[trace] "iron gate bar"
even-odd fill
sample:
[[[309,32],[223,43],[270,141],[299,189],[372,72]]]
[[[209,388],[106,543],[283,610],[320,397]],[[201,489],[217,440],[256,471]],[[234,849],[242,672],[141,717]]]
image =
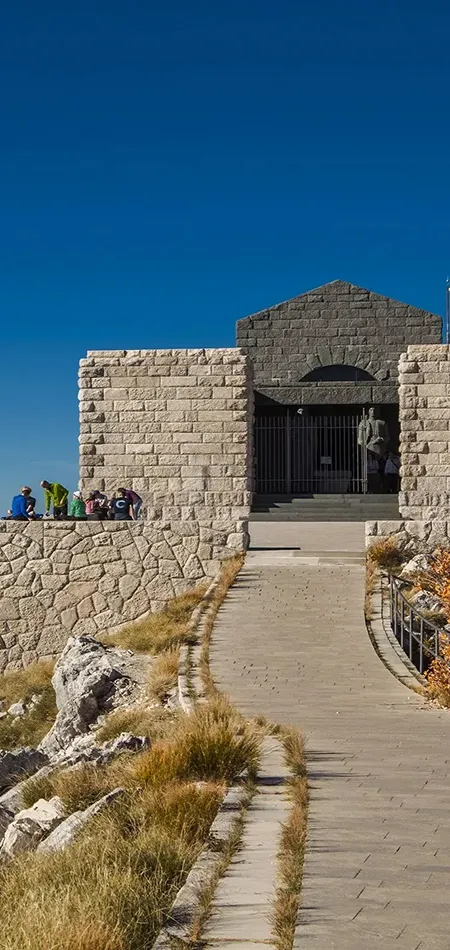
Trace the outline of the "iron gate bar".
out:
[[[290,494],[295,493],[367,493],[367,454],[358,444],[358,426],[365,414],[309,416],[296,413],[291,406],[255,416],[255,473],[256,489],[258,493]]]

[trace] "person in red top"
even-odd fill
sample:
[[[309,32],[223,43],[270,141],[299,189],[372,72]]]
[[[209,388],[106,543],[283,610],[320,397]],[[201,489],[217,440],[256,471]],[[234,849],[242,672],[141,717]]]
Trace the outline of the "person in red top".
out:
[[[132,507],[133,515],[133,520],[137,520],[143,503],[142,499],[134,490],[130,489],[123,488],[119,488],[117,492],[123,492],[125,497],[130,503]]]

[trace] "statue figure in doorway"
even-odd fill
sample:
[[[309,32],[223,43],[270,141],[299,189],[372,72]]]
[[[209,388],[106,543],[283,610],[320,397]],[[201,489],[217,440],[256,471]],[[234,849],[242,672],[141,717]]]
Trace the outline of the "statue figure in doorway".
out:
[[[367,416],[361,420],[358,430],[358,444],[363,447],[366,447],[367,452],[379,459],[383,458],[387,453],[387,449],[389,442],[389,437],[388,426],[384,420],[376,416],[375,409],[371,407]]]

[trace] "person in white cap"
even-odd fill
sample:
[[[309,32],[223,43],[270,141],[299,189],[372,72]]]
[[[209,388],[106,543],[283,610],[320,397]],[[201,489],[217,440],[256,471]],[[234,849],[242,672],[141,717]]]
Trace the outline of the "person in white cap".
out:
[[[85,503],[82,498],[82,493],[79,491],[75,491],[73,494],[73,498],[70,503],[69,513],[69,517],[72,518],[86,520],[86,514]]]

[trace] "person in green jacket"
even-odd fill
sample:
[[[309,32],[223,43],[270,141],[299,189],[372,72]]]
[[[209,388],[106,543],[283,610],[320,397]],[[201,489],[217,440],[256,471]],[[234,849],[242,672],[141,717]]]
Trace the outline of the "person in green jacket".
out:
[[[40,484],[44,490],[45,498],[45,514],[48,515],[53,502],[53,514],[55,519],[59,520],[67,518],[68,510],[68,490],[58,483],[53,483],[43,480]]]
[[[75,491],[73,494],[73,498],[70,503],[69,510],[69,517],[77,519],[81,519],[86,520],[86,514],[85,503],[82,498],[82,495],[80,491]]]

